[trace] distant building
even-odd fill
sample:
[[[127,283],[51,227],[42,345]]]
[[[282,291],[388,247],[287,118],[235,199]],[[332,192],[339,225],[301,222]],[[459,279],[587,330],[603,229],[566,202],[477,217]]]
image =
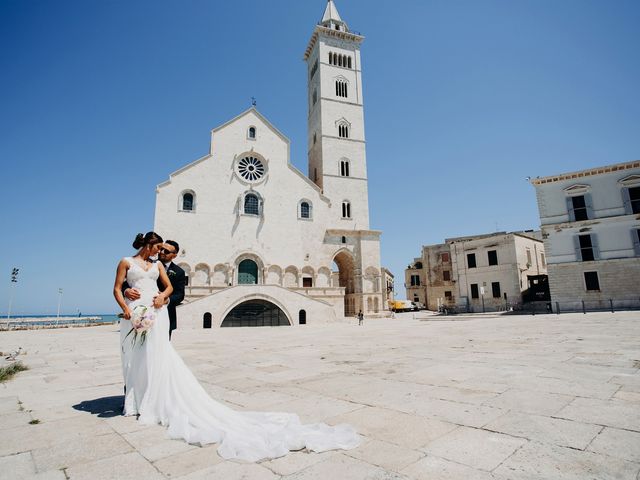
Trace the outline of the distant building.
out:
[[[640,305],[640,161],[624,163],[530,180],[536,191],[548,265],[550,289],[553,302],[558,302],[561,310],[582,308],[582,301],[586,302],[588,308],[608,308],[610,299],[619,304]]]
[[[382,289],[383,297],[383,304],[387,310],[389,302],[395,300],[395,295],[394,276],[387,268],[383,267],[381,268],[382,276],[381,274],[382,279],[383,291]]]
[[[444,244],[422,246],[422,255],[414,260],[405,271],[405,281],[408,299],[425,304],[429,310],[439,310],[444,308],[475,312],[502,310],[520,305],[524,302],[537,300],[548,301],[546,260],[540,232],[527,231],[510,233],[504,232],[446,239]]]

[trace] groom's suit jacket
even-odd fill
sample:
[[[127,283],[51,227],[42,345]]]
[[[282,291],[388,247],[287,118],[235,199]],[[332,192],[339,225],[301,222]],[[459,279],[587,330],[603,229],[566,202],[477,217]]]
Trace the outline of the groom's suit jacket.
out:
[[[170,282],[173,288],[173,291],[169,298],[168,311],[170,322],[170,330],[169,334],[171,337],[171,332],[177,328],[177,322],[176,307],[181,304],[185,296],[186,276],[184,270],[173,262],[172,261],[166,269]],[[164,288],[158,279],[158,287],[161,291]]]

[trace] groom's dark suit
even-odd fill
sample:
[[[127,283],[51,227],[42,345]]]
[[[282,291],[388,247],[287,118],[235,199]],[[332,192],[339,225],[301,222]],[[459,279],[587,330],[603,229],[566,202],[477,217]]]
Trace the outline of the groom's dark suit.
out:
[[[177,328],[177,322],[176,307],[183,301],[185,294],[186,276],[184,270],[180,267],[172,262],[166,268],[168,277],[173,288],[173,291],[169,298],[168,311],[170,322],[169,338],[171,338],[171,332]],[[158,279],[158,287],[161,291],[164,287]]]

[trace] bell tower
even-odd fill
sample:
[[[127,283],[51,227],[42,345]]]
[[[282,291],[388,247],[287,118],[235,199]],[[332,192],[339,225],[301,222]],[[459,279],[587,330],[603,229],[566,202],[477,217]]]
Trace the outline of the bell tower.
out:
[[[347,25],[340,17],[333,0],[328,0],[322,19],[315,27],[304,55],[308,68],[308,177],[321,188],[324,195],[331,199],[332,209],[331,227],[352,230],[369,230],[368,184],[367,175],[360,49],[360,45],[364,39],[360,34],[350,31]]]

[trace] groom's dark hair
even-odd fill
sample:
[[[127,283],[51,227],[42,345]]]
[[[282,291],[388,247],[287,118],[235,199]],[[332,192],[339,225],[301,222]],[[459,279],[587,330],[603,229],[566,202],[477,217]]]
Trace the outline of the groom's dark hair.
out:
[[[179,244],[175,241],[171,240],[167,240],[165,243],[170,245],[175,248],[175,253],[179,253]]]

